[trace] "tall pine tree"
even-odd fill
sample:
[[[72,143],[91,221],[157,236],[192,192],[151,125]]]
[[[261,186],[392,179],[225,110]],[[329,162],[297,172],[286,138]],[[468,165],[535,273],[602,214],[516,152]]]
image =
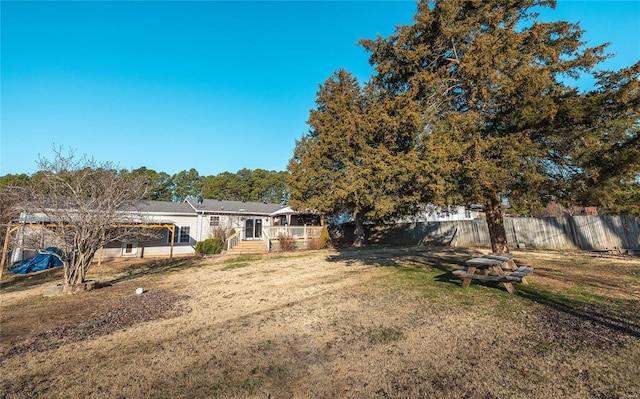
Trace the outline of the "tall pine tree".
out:
[[[508,252],[503,220],[504,205],[513,199],[534,201],[548,189],[550,175],[568,176],[559,172],[563,167],[554,126],[558,122],[557,113],[572,99],[581,104],[577,90],[565,84],[563,79],[592,71],[595,65],[604,59],[604,46],[583,49],[582,32],[578,25],[565,22],[541,22],[534,11],[535,7],[556,5],[552,0],[448,0],[444,1],[420,1],[413,25],[399,27],[390,37],[360,41],[372,54],[369,62],[376,68],[375,84],[404,99],[409,96],[420,105],[425,126],[418,136],[423,159],[431,159],[432,172],[440,176],[439,192],[441,201],[481,202],[485,207],[493,252]]]
[[[416,150],[415,135],[421,122],[417,109],[411,100],[402,105],[400,98],[385,98],[382,92],[371,86],[361,87],[360,83],[347,71],[339,70],[323,84],[317,94],[316,109],[311,111],[308,123],[310,127],[309,133],[298,141],[288,168],[290,172],[288,183],[292,206],[298,209],[313,208],[329,216],[349,215],[356,223],[355,246],[365,243],[364,223],[368,221],[379,222],[418,206],[424,186],[424,180],[419,173],[421,161]]]
[[[598,79],[594,90],[581,94],[577,101],[570,102],[563,113],[559,113],[557,125],[565,127],[561,145],[571,150],[564,158],[571,161],[572,171],[571,187],[572,193],[571,199],[582,204],[587,203],[599,206],[601,210],[607,213],[640,215],[640,61],[633,66],[617,71],[605,71],[597,75]]]

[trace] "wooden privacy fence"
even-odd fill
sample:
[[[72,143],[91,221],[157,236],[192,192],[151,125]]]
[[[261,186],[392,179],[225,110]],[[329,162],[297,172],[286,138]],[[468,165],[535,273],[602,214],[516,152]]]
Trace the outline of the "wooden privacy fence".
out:
[[[561,250],[573,249],[594,250],[632,249],[640,250],[640,219],[630,216],[570,216],[566,217],[532,218],[504,218],[508,244],[512,247],[518,246],[527,248]],[[457,221],[429,222],[371,226],[368,230],[369,239],[371,243],[451,246],[490,247],[490,240],[486,220],[465,220]]]

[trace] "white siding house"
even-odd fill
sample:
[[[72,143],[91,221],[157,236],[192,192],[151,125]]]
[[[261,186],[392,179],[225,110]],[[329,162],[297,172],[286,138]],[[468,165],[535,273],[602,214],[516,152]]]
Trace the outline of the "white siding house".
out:
[[[271,214],[281,209],[286,207],[286,205],[253,202],[218,200],[207,199],[199,200],[187,199],[185,202],[191,206],[198,219],[194,237],[198,242],[214,236],[216,230],[224,230],[228,232],[232,229],[240,234],[240,240],[258,240],[262,239],[262,228],[271,226]]]
[[[173,251],[173,256],[194,255],[196,243],[222,234],[227,237],[232,230],[239,233],[239,240],[262,240],[262,229],[271,225],[270,214],[285,207],[285,205],[256,202],[233,201],[205,199],[188,199],[181,203],[154,201],[145,201],[136,207],[136,212],[142,213],[147,220],[173,224],[175,229]],[[171,254],[171,244],[170,233],[169,229],[163,229],[160,239],[150,242],[124,243],[112,243],[106,246],[102,255],[103,259],[122,257],[150,257],[167,256]]]
[[[482,209],[477,206],[448,206],[443,208],[430,204],[422,205],[420,211],[414,215],[404,217],[399,219],[398,222],[409,222],[413,223],[418,222],[435,222],[450,221],[471,220],[483,218]]]
[[[110,259],[122,257],[157,257],[195,255],[195,246],[197,242],[213,237],[223,232],[227,236],[232,229],[239,234],[239,240],[262,240],[263,227],[271,226],[271,214],[285,207],[284,205],[254,202],[189,199],[183,202],[141,201],[130,208],[122,211],[127,216],[136,218],[145,225],[158,224],[166,226],[173,226],[174,231],[173,246],[171,242],[171,230],[166,227],[160,229],[158,238],[151,241],[113,242],[106,244],[100,252],[95,255],[95,259]],[[12,221],[13,225],[17,226],[12,261],[25,260],[35,255],[38,250],[55,245],[47,239],[46,228],[36,214],[31,215],[25,214],[22,218]],[[38,239],[24,239],[36,235]]]
[[[142,219],[149,223],[162,223],[174,225],[174,242],[172,251],[171,244],[171,234],[168,228],[163,229],[159,232],[160,237],[153,241],[137,242],[116,242],[105,245],[102,255],[103,259],[122,257],[154,257],[171,255],[180,256],[194,254],[196,240],[193,235],[193,231],[197,228],[197,218],[190,206],[185,203],[181,203],[154,201],[141,201],[136,205],[135,210],[129,211],[141,214]]]

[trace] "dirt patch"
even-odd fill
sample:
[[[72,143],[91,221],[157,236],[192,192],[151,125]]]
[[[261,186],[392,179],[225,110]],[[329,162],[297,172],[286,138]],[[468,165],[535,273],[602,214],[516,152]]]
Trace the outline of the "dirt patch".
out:
[[[8,358],[28,352],[42,352],[58,348],[69,343],[91,339],[133,326],[134,324],[146,322],[163,318],[174,317],[181,313],[184,309],[179,305],[180,298],[176,295],[165,290],[158,290],[140,294],[117,296],[107,303],[101,311],[94,311],[90,319],[86,319],[86,314],[78,311],[74,317],[84,319],[81,322],[59,326],[42,332],[32,332],[21,342],[10,342],[4,347],[7,351],[0,354],[4,358]],[[7,337],[11,336],[11,326],[8,322],[6,327]],[[101,295],[119,295],[115,291]],[[56,323],[60,323],[60,318]]]

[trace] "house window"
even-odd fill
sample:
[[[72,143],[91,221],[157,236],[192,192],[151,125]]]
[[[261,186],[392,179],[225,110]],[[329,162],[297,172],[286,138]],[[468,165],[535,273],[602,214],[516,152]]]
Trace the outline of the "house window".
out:
[[[174,243],[189,243],[190,241],[190,227],[188,226],[175,226],[174,235]],[[171,233],[169,232],[167,239],[167,243],[171,243],[170,242]]]
[[[212,227],[218,227],[220,223],[220,216],[209,216],[209,225]]]
[[[124,256],[135,256],[137,251],[137,244],[135,243],[124,243],[123,242],[121,255]]]
[[[186,243],[190,242],[190,234],[189,236],[190,231],[190,227],[188,226],[183,226],[179,228],[179,232],[177,235],[178,239],[177,243]]]

